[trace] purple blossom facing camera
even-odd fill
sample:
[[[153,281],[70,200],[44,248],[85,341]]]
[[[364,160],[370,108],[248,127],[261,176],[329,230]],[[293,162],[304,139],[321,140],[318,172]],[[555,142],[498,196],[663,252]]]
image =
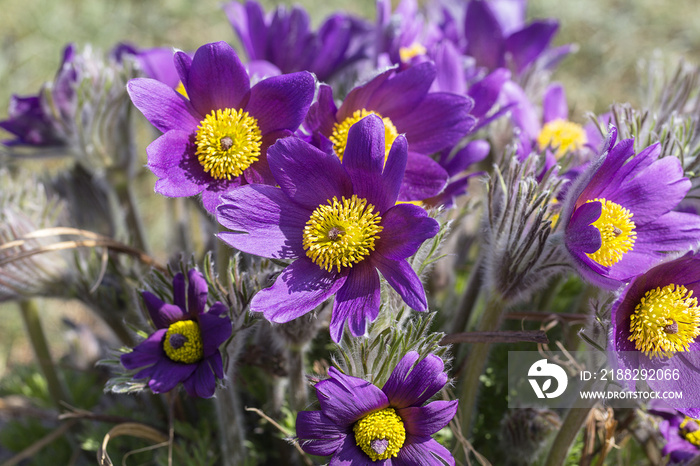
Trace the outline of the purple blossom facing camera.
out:
[[[700,237],[700,219],[697,215],[672,211],[690,190],[690,181],[685,177],[679,160],[674,157],[659,158],[661,150],[658,142],[635,155],[632,138],[616,143],[617,130],[612,128],[599,159],[587,168],[568,191],[562,209],[561,218],[564,223],[564,242],[575,266],[585,279],[599,286],[612,289],[619,287],[655,264],[669,252],[683,250],[697,242]]]
[[[415,352],[409,352],[399,362],[382,389],[365,380],[346,375],[332,367],[329,371],[329,378],[315,384],[321,411],[299,411],[296,423],[297,436],[302,449],[308,453],[321,456],[333,456],[330,465],[351,464],[367,464],[405,466],[414,465],[454,465],[455,461],[450,452],[430,436],[447,425],[456,413],[458,401],[436,401],[423,405],[447,383],[443,361],[432,353],[419,362],[419,355]]]
[[[660,264],[638,276],[625,288],[612,307],[612,329],[608,347],[613,367],[632,370],[640,369],[655,375],[646,379],[649,387],[657,392],[672,391],[682,393],[682,398],[666,400],[669,405],[687,415],[697,419],[700,415],[700,315],[697,297],[700,292],[700,255],[694,251],[680,257]],[[634,381],[630,381],[628,389],[634,389]]]
[[[142,78],[131,80],[127,87],[133,103],[156,128],[165,133],[147,147],[149,169],[159,178],[154,191],[169,197],[188,197],[202,193],[202,201],[208,211],[213,212],[218,204],[220,194],[234,187],[249,183],[274,184],[266,158],[267,148],[279,138],[291,135],[303,120],[313,97],[315,82],[313,77],[308,71],[264,79],[251,87],[249,76],[233,49],[225,41],[201,46],[192,58],[184,52],[175,53],[174,60],[187,98],[167,84],[154,79]]]
[[[398,135],[386,157],[383,124],[379,116],[371,115],[350,127],[343,162],[335,155],[324,152],[297,138],[282,139],[269,149],[270,168],[279,187],[258,185],[243,186],[224,195],[217,211],[217,222],[232,231],[218,233],[219,238],[236,249],[263,257],[295,260],[279,276],[273,286],[259,291],[251,302],[250,311],[263,313],[266,319],[276,323],[289,322],[311,311],[335,294],[330,330],[333,341],[340,341],[346,321],[353,336],[364,335],[367,323],[377,319],[380,305],[380,288],[379,271],[409,307],[419,311],[426,310],[427,303],[422,283],[407,260],[425,240],[437,234],[440,225],[420,207],[408,204],[396,204],[406,164],[406,138]]]
[[[149,379],[148,386],[155,393],[166,393],[182,383],[189,396],[208,398],[213,396],[216,386],[216,379],[224,378],[222,359],[219,347],[231,336],[232,324],[227,314],[228,308],[218,301],[206,310],[208,287],[203,275],[195,269],[191,269],[188,274],[188,286],[181,272],[173,277],[173,289],[174,303],[165,303],[150,292],[143,292],[142,296],[152,321],[157,330],[130,352],[121,356],[121,363],[127,369],[132,370],[144,368],[134,375],[134,379]]]

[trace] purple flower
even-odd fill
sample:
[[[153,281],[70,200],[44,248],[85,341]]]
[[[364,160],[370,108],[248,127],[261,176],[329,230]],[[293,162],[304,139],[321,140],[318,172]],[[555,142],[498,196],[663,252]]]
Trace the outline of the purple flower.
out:
[[[64,121],[72,119],[76,106],[76,90],[78,79],[78,74],[73,63],[77,54],[74,44],[70,44],[64,49],[62,63],[53,82],[43,87],[39,94],[24,97],[13,95],[10,101],[8,113],[8,119],[0,121],[0,128],[14,135],[15,139],[2,141],[3,145],[10,146],[23,145],[49,147],[63,147],[69,143],[69,138],[64,129]]]
[[[277,68],[283,73],[289,73],[306,70],[312,72],[322,81],[327,81],[341,69],[366,56],[365,47],[370,26],[364,21],[345,14],[337,13],[326,19],[317,32],[310,31],[310,16],[301,7],[295,6],[289,12],[284,6],[280,6],[272,13],[266,17],[261,5],[253,0],[249,0],[243,5],[235,1],[225,4],[223,8],[251,63],[257,69],[256,63],[267,62]]]
[[[342,159],[345,153],[349,127],[369,114],[375,114],[383,119],[385,127],[385,150],[388,155],[391,144],[399,134],[404,134],[408,143],[408,160],[399,197],[400,201],[421,200],[437,195],[445,186],[448,173],[428,155],[453,147],[475,126],[475,118],[469,114],[473,104],[472,98],[449,93],[428,93],[435,76],[435,66],[430,62],[425,62],[400,72],[390,69],[380,74],[365,84],[355,88],[349,93],[339,108],[335,105],[331,88],[324,85],[320,87],[317,102],[312,105],[304,127],[312,133],[315,144],[325,151],[333,150]]]
[[[331,366],[329,370],[330,378],[317,383],[315,387],[321,411],[302,411],[298,413],[296,424],[297,437],[303,450],[314,455],[326,456],[333,455],[329,465],[354,464],[363,464],[405,466],[414,465],[436,466],[445,464],[454,465],[455,461],[449,451],[430,436],[447,425],[456,413],[458,401],[434,401],[423,406],[425,402],[439,391],[447,381],[442,360],[432,353],[418,363],[419,355],[415,352],[409,352],[398,363],[384,386],[380,388],[365,380],[345,375]]]
[[[660,400],[654,400],[649,404],[648,413],[662,418],[658,426],[660,432],[666,441],[661,453],[664,456],[669,455],[670,464],[681,464],[697,456],[700,452],[700,420],[690,418],[677,411],[669,406],[664,402]]]
[[[682,398],[666,400],[672,407],[693,418],[700,418],[700,318],[700,309],[696,298],[700,292],[700,254],[690,252],[680,257],[663,263],[636,277],[623,291],[612,307],[612,326],[609,343],[610,361],[614,368],[635,370],[640,369],[655,373],[666,372],[667,376],[646,378],[649,387],[658,392],[671,391],[682,392]],[[631,381],[628,388],[633,390],[635,381]]]
[[[149,379],[148,386],[155,393],[163,393],[171,390],[181,381],[189,395],[205,398],[213,396],[216,386],[216,378],[220,379],[224,377],[222,359],[219,348],[231,335],[232,327],[230,319],[226,315],[228,307],[217,301],[205,312],[208,290],[207,284],[202,274],[195,269],[191,269],[188,274],[188,285],[186,289],[184,276],[180,273],[174,276],[173,281],[174,304],[165,303],[150,292],[143,292],[142,295],[151,319],[157,330],[130,352],[121,356],[121,363],[127,369],[132,370],[148,366],[134,375],[134,379]]]
[[[183,52],[177,52],[174,58],[177,69],[189,100],[169,86],[157,80],[145,78],[131,80],[127,87],[133,103],[156,128],[164,133],[148,147],[148,166],[158,178],[154,191],[169,197],[186,197],[201,193],[204,207],[214,213],[220,193],[245,183],[274,183],[266,158],[267,148],[279,138],[291,135],[303,120],[313,97],[315,85],[313,75],[303,72],[269,78],[259,82],[251,88],[247,73],[233,49],[223,41],[199,47],[193,58]]]
[[[562,56],[569,52],[570,47],[566,46],[560,49],[550,49],[550,44],[558,29],[558,22],[552,19],[539,20],[524,24],[525,2],[520,2],[520,8],[512,8],[512,2],[471,0],[467,5],[464,23],[464,37],[466,41],[466,54],[474,57],[477,65],[490,71],[508,65],[515,74],[521,76],[535,61],[542,60],[546,68],[560,60]]]
[[[112,53],[119,59],[126,55],[132,56],[146,77],[155,79],[166,84],[172,88],[176,89],[180,88],[184,90],[181,83],[179,74],[175,66],[173,59],[173,49],[168,47],[149,48],[145,49],[139,49],[127,43],[122,43],[117,46]]]
[[[590,282],[605,288],[617,288],[656,263],[668,252],[686,249],[700,239],[700,216],[672,211],[690,189],[690,181],[685,177],[679,160],[674,157],[659,158],[661,145],[655,144],[635,155],[632,138],[616,143],[617,130],[613,127],[604,146],[602,156],[587,168],[568,191],[560,217],[564,227],[564,243],[578,271]]]
[[[340,341],[346,321],[353,336],[365,334],[367,321],[374,321],[378,315],[380,303],[380,282],[377,269],[411,308],[422,312],[427,307],[424,289],[418,277],[406,259],[415,253],[423,241],[437,234],[439,226],[421,207],[408,204],[395,205],[406,165],[406,139],[402,136],[397,137],[385,161],[384,125],[377,116],[372,115],[351,126],[348,135],[348,143],[342,163],[334,154],[328,154],[297,138],[284,138],[270,148],[268,156],[273,175],[279,187],[255,185],[242,186],[222,196],[223,203],[217,210],[217,221],[232,231],[219,233],[220,238],[234,248],[263,257],[296,260],[280,274],[273,286],[257,293],[251,303],[251,312],[262,312],[268,320],[278,323],[288,322],[309,312],[335,294],[330,330],[333,341]]]

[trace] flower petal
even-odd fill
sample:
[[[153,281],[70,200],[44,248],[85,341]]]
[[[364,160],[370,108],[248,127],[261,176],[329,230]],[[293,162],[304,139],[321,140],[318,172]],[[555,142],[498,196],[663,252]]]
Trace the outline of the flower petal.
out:
[[[188,197],[200,193],[212,180],[211,176],[205,171],[197,159],[192,141],[191,134],[177,130],[172,130],[159,137],[147,147],[148,161],[147,167],[160,179],[156,182],[155,191],[165,196],[172,197]]]
[[[403,201],[422,200],[433,197],[441,192],[445,187],[447,183],[448,175],[444,168],[428,156],[418,153],[409,150],[403,182],[400,190],[398,200]]]
[[[397,73],[389,79],[382,83],[372,95],[367,104],[367,109],[375,110],[384,117],[390,117],[394,115],[402,115],[413,110],[426,96],[436,76],[435,66],[431,61],[412,66],[407,69]]]
[[[221,197],[222,203],[217,209],[217,222],[232,231],[219,232],[218,237],[230,246],[245,252],[263,257],[285,259],[303,256],[302,238],[304,226],[312,213],[298,206],[287,198],[280,188],[261,185],[245,185],[232,190]]]
[[[306,257],[301,257],[283,270],[273,285],[258,292],[251,302],[250,308],[252,312],[263,312],[265,318],[272,322],[279,323],[288,322],[309,312],[336,293],[345,282],[347,276],[325,271]]]
[[[204,398],[211,398],[214,394],[216,386],[216,380],[212,369],[206,359],[198,363],[195,371],[182,383],[189,396]]]
[[[414,254],[426,239],[434,237],[439,232],[439,223],[434,219],[430,218],[425,210],[419,206],[408,204],[398,204],[382,214],[382,224],[383,229],[375,246],[376,250],[388,259],[397,260],[405,259]]]
[[[467,40],[467,54],[475,58],[477,65],[485,67],[491,70],[504,65],[503,55],[505,46],[503,34],[501,27],[487,2],[474,1],[468,3],[465,19],[465,36]]]
[[[408,306],[417,311],[421,312],[427,310],[427,302],[424,289],[422,284],[416,273],[411,266],[405,259],[399,260],[393,260],[385,257],[375,251],[371,259],[373,263],[379,270],[387,281],[402,298]]]
[[[123,366],[128,370],[132,370],[147,366],[153,365],[166,355],[162,345],[162,341],[167,329],[163,328],[158,330],[152,334],[146,339],[133,348],[132,352],[123,354],[119,357]]]
[[[199,314],[204,313],[206,306],[208,291],[208,285],[202,273],[195,269],[190,269],[188,273],[188,290],[187,294],[188,300],[188,311],[191,316],[195,316]]]
[[[173,298],[174,304],[181,308],[183,312],[187,312],[186,291],[186,287],[184,275],[179,272],[173,277]]]
[[[378,462],[373,462],[356,444],[354,435],[347,435],[342,445],[331,459],[328,466],[344,466],[365,465],[388,466],[389,460]]]
[[[177,384],[187,379],[197,368],[197,364],[183,364],[171,361],[168,357],[160,359],[158,363],[153,368],[153,372],[150,380],[148,384],[153,393],[164,393],[169,391],[174,388]]]
[[[320,204],[325,204],[335,196],[349,198],[352,194],[352,181],[344,169],[338,157],[334,154],[326,154],[298,138],[286,138],[278,141],[268,151],[268,161],[274,177],[284,193],[293,201],[311,210],[316,209]]]
[[[224,41],[204,45],[197,50],[193,58],[186,86],[187,93],[195,109],[202,115],[207,115],[216,109],[240,108],[241,101],[250,88],[250,82],[246,71],[235,51]]]
[[[329,456],[336,452],[344,442],[347,432],[326,416],[320,411],[301,411],[297,413],[296,426],[296,434],[300,445],[304,451],[310,454],[322,456]]]
[[[170,130],[179,130],[190,133],[196,129],[202,117],[192,106],[189,101],[169,86],[157,80],[148,78],[138,78],[130,80],[127,84],[127,90],[133,103],[156,129],[164,133]]]
[[[257,120],[262,134],[283,129],[295,131],[305,118],[314,95],[315,87],[315,80],[309,72],[305,71],[291,74],[271,77],[258,82],[250,91],[250,99],[245,107],[246,111]]]
[[[474,99],[474,106],[471,111],[472,115],[478,118],[484,117],[497,101],[504,83],[510,79],[511,75],[510,71],[505,68],[497,68],[488,75],[471,86],[466,94]]]
[[[403,421],[407,434],[419,436],[429,436],[437,432],[447,426],[457,412],[458,404],[457,400],[451,401],[435,401],[430,403],[425,406],[417,406],[398,409],[397,413]]]
[[[143,299],[150,316],[156,328],[168,328],[170,324],[176,321],[184,319],[187,315],[185,310],[175,304],[165,303],[149,291],[144,291],[142,294]]]
[[[379,274],[369,260],[365,260],[353,266],[349,271],[344,285],[338,290],[334,304],[330,325],[331,338],[337,343],[341,340],[346,321],[351,334],[356,337],[363,336],[366,332],[367,324],[373,322],[378,316],[381,298]]]
[[[558,22],[552,19],[548,20],[535,21],[522,29],[514,33],[507,38],[505,42],[505,50],[511,54],[517,73],[521,73],[543,53],[547,48],[552,40],[558,29]]]
[[[394,369],[382,390],[387,396],[392,407],[401,408],[420,406],[439,391],[447,382],[447,375],[444,371],[444,363],[438,356],[431,354],[416,364],[419,357],[418,352],[412,351],[404,356]]]
[[[388,79],[397,71],[393,68],[383,72],[362,85],[354,88],[346,96],[336,114],[336,122],[342,122],[353,114],[357,110],[365,109],[370,110],[368,103],[375,91]],[[330,133],[322,133],[329,138]]]
[[[674,371],[680,375],[676,381],[671,377],[667,380],[662,377],[647,381],[650,388],[657,392],[671,392],[682,393],[682,397],[665,400],[670,406],[686,415],[695,419],[700,418],[700,407],[697,402],[700,397],[700,351],[691,348],[689,352],[678,352],[670,358],[648,357],[640,354],[640,368],[650,371],[661,370],[672,374]]]
[[[559,83],[552,83],[546,90],[543,99],[543,119],[545,123],[558,119],[567,120],[569,119],[568,105],[566,99],[566,95],[563,86]]]
[[[378,387],[363,379],[345,375],[333,367],[328,370],[330,378],[317,383],[315,387],[322,412],[330,419],[341,427],[349,426],[367,414],[389,406],[389,402],[385,394]]]
[[[476,123],[476,119],[469,113],[473,106],[474,102],[470,97],[447,93],[436,92],[428,94],[413,111],[403,116],[391,119],[398,131],[405,133],[409,146],[410,151],[425,154],[432,154],[448,147],[452,147],[471,131]]]
[[[405,443],[399,452],[397,457],[393,461],[393,466],[410,466],[414,465],[429,466],[444,466],[446,465],[455,466],[455,461],[449,450],[430,437],[420,437],[407,434]],[[476,4],[482,2],[472,2]]]
[[[232,330],[232,325],[231,320],[227,317],[223,318],[206,313],[199,315],[199,325],[203,341],[203,346],[204,356],[208,357],[219,351],[219,347],[231,336]]]

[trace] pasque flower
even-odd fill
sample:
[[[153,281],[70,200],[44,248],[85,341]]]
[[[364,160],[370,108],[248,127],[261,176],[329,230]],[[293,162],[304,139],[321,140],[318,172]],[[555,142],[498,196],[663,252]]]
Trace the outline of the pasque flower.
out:
[[[278,6],[274,11],[266,15],[259,3],[254,0],[248,0],[244,4],[234,1],[224,4],[223,8],[249,59],[249,67],[256,70],[265,68],[269,70],[276,68],[280,73],[288,73],[305,70],[312,72],[322,81],[328,81],[340,70],[366,56],[365,50],[369,37],[370,26],[366,21],[341,13],[335,13],[326,19],[317,31],[311,31],[309,14],[302,8],[296,5],[289,10],[284,6]]]
[[[443,361],[432,353],[418,363],[419,356],[417,352],[409,352],[399,362],[382,389],[365,380],[346,375],[333,368],[328,369],[330,378],[317,383],[315,387],[321,411],[299,411],[296,423],[297,436],[302,449],[311,454],[323,456],[334,455],[329,464],[418,465],[455,465],[454,459],[447,449],[430,436],[446,426],[456,413],[458,401],[434,401],[423,406],[425,402],[437,393],[447,382]]]
[[[216,386],[216,379],[224,378],[222,359],[219,347],[231,336],[232,324],[227,314],[228,308],[218,301],[206,310],[208,287],[203,275],[195,269],[188,271],[188,285],[180,272],[173,277],[173,303],[165,303],[152,293],[145,291],[142,295],[152,321],[157,330],[130,352],[121,356],[121,363],[127,369],[134,370],[144,368],[134,375],[134,379],[149,379],[148,386],[155,393],[163,393],[172,390],[181,382],[189,395],[205,398],[213,396]]]
[[[324,85],[320,86],[317,101],[312,105],[304,126],[312,134],[314,143],[325,151],[332,150],[342,159],[346,148],[349,128],[362,118],[370,114],[378,115],[384,121],[386,153],[399,134],[404,134],[408,143],[408,159],[399,197],[401,201],[420,200],[437,195],[445,186],[448,176],[445,170],[428,155],[453,147],[472,130],[476,121],[469,113],[475,103],[470,97],[442,92],[428,92],[436,74],[433,62],[424,62],[399,72],[393,68],[380,74],[366,83],[351,90],[339,108],[335,104],[331,87]]]
[[[225,41],[201,46],[192,58],[184,52],[177,52],[173,58],[188,99],[163,82],[152,79],[142,78],[131,80],[127,87],[133,103],[156,128],[165,133],[148,146],[148,166],[159,179],[155,187],[156,192],[171,197],[187,197],[201,193],[204,207],[211,212],[215,211],[220,193],[245,183],[274,183],[266,159],[267,148],[279,138],[291,135],[303,120],[313,97],[315,84],[313,76],[307,71],[265,79],[250,88],[250,79],[234,50]]]
[[[659,158],[661,150],[659,144],[652,145],[635,155],[632,138],[616,143],[617,130],[613,127],[603,148],[602,155],[583,172],[568,192],[560,216],[564,224],[564,242],[576,268],[590,282],[606,288],[617,288],[662,259],[667,252],[685,249],[700,239],[700,219],[697,215],[672,211],[683,199],[690,188],[690,181],[685,177],[679,160],[674,157]]]
[[[426,310],[426,298],[422,284],[407,260],[425,240],[437,234],[439,226],[421,207],[408,204],[395,205],[406,165],[406,139],[399,135],[385,157],[384,126],[379,116],[369,115],[350,128],[342,164],[336,155],[324,152],[297,138],[282,139],[270,148],[268,157],[272,173],[279,187],[256,185],[243,186],[225,194],[217,211],[217,221],[232,231],[219,233],[219,237],[232,247],[258,256],[281,259],[296,259],[279,276],[273,286],[257,293],[250,304],[251,311],[262,312],[268,320],[278,323],[288,322],[312,310],[331,296],[336,295],[330,326],[333,341],[340,341],[346,321],[354,336],[364,335],[368,321],[374,321],[378,315],[380,303],[380,282],[377,269],[411,308],[420,311]]]
[[[700,307],[696,298],[700,292],[700,255],[694,251],[656,266],[635,278],[623,291],[612,307],[612,330],[610,335],[609,350],[613,367],[625,370],[644,369],[657,375],[660,368],[667,376],[646,378],[649,387],[658,392],[669,391],[682,392],[682,398],[665,400],[670,406],[695,419],[700,418]],[[628,388],[633,389],[635,381],[631,380]]]

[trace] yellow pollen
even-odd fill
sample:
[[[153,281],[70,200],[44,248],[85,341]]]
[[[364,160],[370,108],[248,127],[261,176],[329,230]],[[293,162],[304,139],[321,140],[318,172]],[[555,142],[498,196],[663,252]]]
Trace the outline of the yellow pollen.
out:
[[[385,162],[394,141],[398,136],[397,129],[389,118],[383,117],[377,112],[361,109],[354,112],[352,116],[347,118],[342,122],[334,125],[330,140],[333,144],[334,150],[342,162],[347,141],[348,133],[351,126],[366,116],[373,114],[379,116],[384,123],[385,131]]]
[[[689,346],[700,333],[700,311],[696,298],[692,297],[693,292],[680,285],[671,284],[662,288],[658,287],[647,292],[636,307],[633,315],[631,315],[629,341],[635,342],[635,349],[642,351],[648,356],[659,357],[663,356],[670,357],[676,352],[684,352],[689,350]]]
[[[172,361],[190,364],[200,361],[203,357],[203,346],[200,328],[198,324],[191,320],[186,320],[182,321],[178,321],[170,325],[163,340],[163,347],[166,354]]]
[[[401,47],[399,50],[400,60],[405,63],[409,61],[413,58],[418,56],[425,55],[427,51],[425,47],[419,43],[415,42],[411,46],[407,47]]]
[[[381,218],[378,213],[373,212],[374,206],[354,195],[349,200],[342,196],[340,201],[335,197],[325,205],[321,205],[315,209],[305,227],[303,235],[303,247],[308,257],[320,267],[330,272],[336,266],[339,273],[342,267],[351,267],[355,264],[360,262],[374,250],[374,244],[383,228],[380,224]]]
[[[596,200],[586,202],[601,202],[602,206],[601,216],[591,224],[601,232],[601,246],[596,252],[586,255],[591,259],[604,266],[609,267],[620,261],[624,254],[632,250],[636,239],[635,224],[630,220],[633,215],[629,210],[611,201],[596,198]]]
[[[694,419],[686,416],[684,420],[679,426],[679,430],[682,436],[688,441],[694,445],[700,447],[700,420]]]
[[[397,456],[405,441],[406,435],[404,425],[402,419],[398,416],[393,408],[387,408],[372,413],[357,421],[353,428],[355,435],[356,445],[360,447],[373,461],[384,460]]]
[[[200,163],[206,172],[216,179],[230,179],[241,175],[248,167],[260,158],[262,135],[256,119],[252,117],[245,111],[228,108],[226,109],[213,111],[201,121],[196,134],[196,154]]]
[[[537,139],[538,146],[542,149],[549,147],[556,149],[555,156],[559,158],[571,151],[575,151],[581,149],[587,141],[585,131],[581,125],[562,119],[556,119],[545,124]]]
[[[183,83],[180,81],[179,81],[177,86],[176,86],[175,90],[186,98],[189,98],[186,90]]]

